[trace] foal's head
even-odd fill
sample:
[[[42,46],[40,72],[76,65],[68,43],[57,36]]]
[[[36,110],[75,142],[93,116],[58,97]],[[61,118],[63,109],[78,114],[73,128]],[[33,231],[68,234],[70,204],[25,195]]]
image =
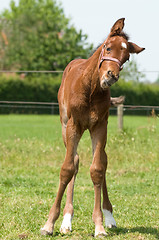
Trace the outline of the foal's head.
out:
[[[124,25],[124,18],[117,20],[111,29],[109,36],[103,44],[101,53],[99,57],[98,67],[101,87],[105,90],[118,80],[120,71],[122,70],[122,66],[128,59],[129,61],[130,53],[137,53],[137,54],[144,50],[146,48],[142,48],[133,43],[128,41],[128,36],[123,32],[122,32]]]

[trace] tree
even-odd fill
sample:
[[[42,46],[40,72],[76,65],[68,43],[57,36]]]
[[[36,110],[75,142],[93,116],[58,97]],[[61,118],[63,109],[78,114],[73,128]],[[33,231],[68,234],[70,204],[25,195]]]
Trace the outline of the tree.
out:
[[[159,74],[155,82],[155,84],[159,85]]]
[[[66,18],[60,5],[57,5],[56,0],[20,0],[18,7],[13,0],[12,0],[10,4],[11,10],[5,10],[0,17],[0,32],[4,34],[8,42],[6,46],[4,42],[4,38],[1,38],[0,44],[3,54],[0,52],[0,57],[3,58],[3,65],[0,66],[4,69],[35,70],[63,70],[68,63],[73,59],[79,57],[86,58],[89,54],[93,46],[86,42],[88,36],[83,34],[81,30],[77,31],[73,25],[70,25],[70,19]]]
[[[145,74],[141,73],[138,69],[138,67],[137,62],[133,59],[129,62],[125,63],[123,70],[121,71],[120,78],[125,80],[126,81],[130,81],[139,82],[139,81],[144,79],[145,78]]]

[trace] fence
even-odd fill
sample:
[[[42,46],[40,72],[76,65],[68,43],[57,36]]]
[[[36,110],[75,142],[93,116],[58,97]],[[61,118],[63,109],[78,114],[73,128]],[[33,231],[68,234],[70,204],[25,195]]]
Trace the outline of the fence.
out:
[[[0,113],[19,113],[26,114],[24,113],[37,114],[58,114],[59,112],[59,107],[58,103],[48,102],[32,102],[14,101],[0,101]],[[159,114],[159,106],[139,106],[127,105],[123,105],[121,104],[116,107],[110,108],[110,115],[117,115],[118,117],[118,127],[119,129],[123,129],[123,115],[140,115],[155,116]]]
[[[58,103],[46,102],[32,102],[12,101],[0,101],[0,113],[19,113],[23,114],[27,113],[32,114],[58,114],[59,112],[59,108]],[[142,106],[124,105],[120,105],[117,107],[110,108],[110,115],[117,115],[118,117],[118,128],[121,129],[123,128],[123,115],[152,115],[158,115],[159,113],[159,106]],[[19,74],[26,73],[61,73],[64,71],[30,71],[32,70],[24,71],[16,71],[1,70],[0,73],[21,73]],[[150,73],[158,73],[159,71],[143,71],[141,72]]]
[[[33,111],[38,109],[45,110],[43,109],[49,110],[48,114],[56,114],[56,113],[59,108],[59,107],[58,103],[50,102],[33,102],[15,101],[0,101],[0,108],[8,108],[12,111],[20,109],[26,109],[31,110],[32,108],[32,113],[37,113]],[[119,105],[121,108],[125,115],[126,114],[131,115],[129,114],[136,115],[150,115],[154,114],[151,112],[153,111],[155,115],[155,111],[158,115],[159,111],[159,106],[143,106],[137,105],[139,106],[129,105]],[[110,114],[113,115],[117,115],[118,108],[117,107],[113,107],[111,108],[110,109]]]
[[[11,113],[32,114],[58,114],[59,112],[59,107],[58,103],[46,102],[32,102],[14,101],[0,101],[0,113]]]
[[[148,112],[147,113],[146,115],[152,115],[150,116],[155,117],[157,113],[158,115],[159,113],[159,106],[141,106],[125,105],[121,104],[117,106],[117,110],[118,122],[118,128],[119,130],[123,130],[123,120],[124,110],[126,114],[126,111],[130,111],[134,112],[134,110],[141,111],[139,112],[144,111]],[[142,114],[138,114],[136,115],[140,115]]]

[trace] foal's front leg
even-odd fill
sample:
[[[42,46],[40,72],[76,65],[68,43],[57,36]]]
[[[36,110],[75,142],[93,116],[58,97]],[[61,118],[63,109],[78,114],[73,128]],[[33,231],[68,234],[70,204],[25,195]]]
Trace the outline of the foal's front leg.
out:
[[[64,234],[72,230],[72,221],[74,213],[73,205],[73,201],[74,185],[77,173],[78,173],[79,161],[79,157],[77,153],[76,154],[74,158],[74,162],[75,170],[74,175],[68,185],[67,189],[67,193],[66,202],[63,213],[63,220],[60,228],[60,232]],[[63,116],[62,121],[62,134],[65,147],[66,147],[66,132],[67,122],[68,120],[66,115]]]
[[[73,204],[74,185],[76,176],[78,172],[79,158],[77,153],[74,158],[75,171],[74,175],[68,185],[67,193],[66,202],[63,213],[63,219],[62,224],[60,230],[60,232],[65,234],[70,231],[72,231],[72,221],[74,213]]]
[[[103,187],[103,212],[105,219],[105,225],[107,228],[111,228],[116,227],[116,222],[113,216],[113,210],[112,205],[109,199],[108,194],[106,183],[106,178],[104,177],[103,185],[102,189]]]
[[[106,120],[95,126],[95,128],[90,131],[92,141],[93,153],[93,160],[92,164],[90,168],[90,172],[93,183],[94,184],[95,200],[94,208],[92,217],[95,224],[95,236],[102,235],[106,235],[106,233],[103,226],[103,216],[101,208],[101,190],[103,183],[106,167],[107,160],[104,148],[105,148],[107,132],[107,122]]]
[[[42,229],[41,230],[41,234],[44,235],[52,235],[53,233],[54,225],[59,216],[60,212],[61,202],[64,192],[68,184],[71,180],[75,172],[74,159],[76,153],[77,147],[79,141],[81,136],[80,132],[73,122],[70,118],[67,124],[66,135],[66,149],[67,147],[65,160],[61,168],[60,175],[60,180],[58,192],[54,203],[49,213],[49,217],[46,223]]]

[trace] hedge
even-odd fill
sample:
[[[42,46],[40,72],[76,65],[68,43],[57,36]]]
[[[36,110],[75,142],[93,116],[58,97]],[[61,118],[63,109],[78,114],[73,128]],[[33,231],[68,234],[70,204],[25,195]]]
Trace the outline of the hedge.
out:
[[[120,81],[112,86],[111,91],[111,97],[123,95],[126,97],[125,102],[125,104],[130,105],[140,105],[155,106],[159,106],[159,85],[155,84],[142,83],[140,82],[138,83],[133,81],[125,82],[124,80],[120,79],[118,80]]]
[[[57,92],[59,88],[61,80],[61,76],[51,77],[53,76],[47,75],[46,74],[42,76],[32,77],[27,77],[23,79],[20,78],[20,76],[13,77],[9,77],[1,76],[0,79],[0,100],[3,101],[25,101],[46,102],[57,102]]]
[[[62,76],[60,75],[52,77],[52,75],[45,74],[41,76],[33,76],[35,75],[28,76],[23,79],[19,76],[10,76],[8,77],[4,76],[0,76],[0,101],[10,101],[41,102],[57,102],[57,93],[60,85],[61,79]],[[1,109],[0,107],[0,113],[11,113],[9,112],[16,113],[50,113],[50,109],[46,110],[37,109],[36,107],[28,110],[29,109],[24,109],[23,107],[19,108],[6,108],[2,107]]]
[[[34,75],[26,76],[23,80],[19,75],[7,77],[3,75],[0,76],[0,101],[17,101],[48,102],[57,102],[57,94],[61,81],[62,75],[50,75],[45,74],[41,75]],[[118,82],[111,87],[111,96],[114,97],[122,95],[126,96],[125,104],[130,105],[144,105],[159,106],[159,85],[151,84],[137,83],[132,81],[126,82],[120,78]],[[8,113],[9,111],[8,109],[7,112],[4,108],[0,108],[0,113]],[[12,108],[12,112],[15,112],[13,109]],[[18,112],[17,108],[16,112]]]

